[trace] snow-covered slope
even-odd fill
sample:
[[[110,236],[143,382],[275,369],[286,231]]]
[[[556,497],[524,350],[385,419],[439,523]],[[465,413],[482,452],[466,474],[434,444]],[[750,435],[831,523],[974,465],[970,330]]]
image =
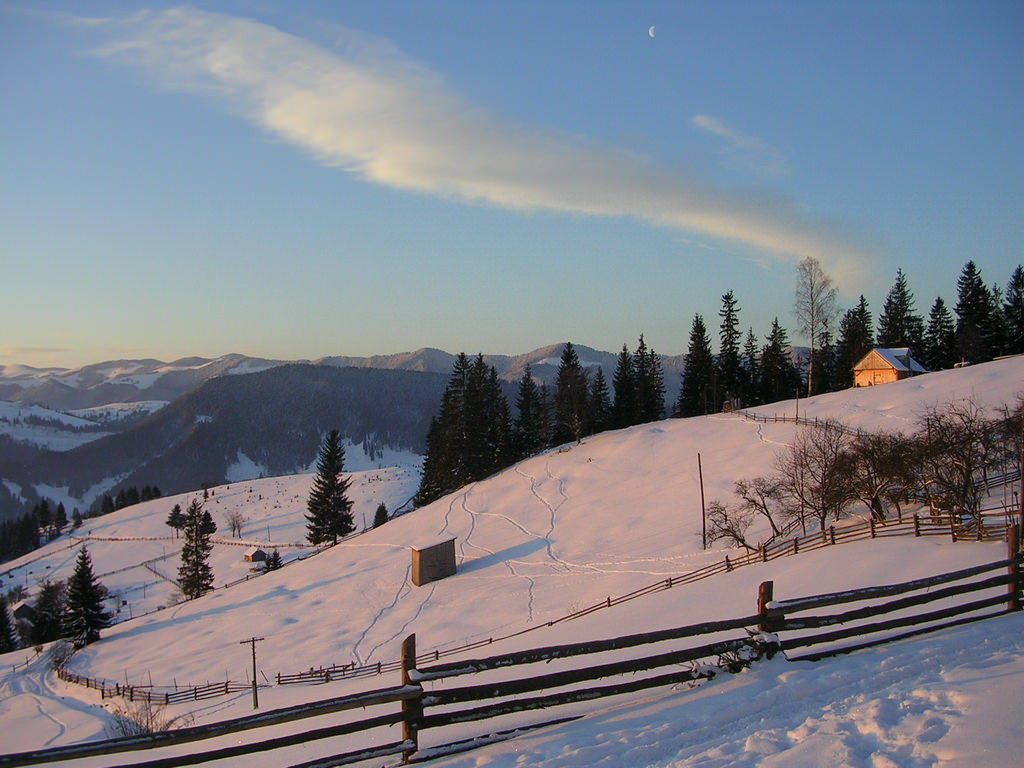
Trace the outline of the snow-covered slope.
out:
[[[109,434],[98,420],[91,419],[86,416],[71,415],[38,406],[4,401],[0,400],[0,434],[14,442],[49,450],[66,451]]]
[[[71,662],[76,673],[113,680],[183,685],[227,677],[244,681],[250,660],[240,641],[259,634],[260,669],[267,677],[317,666],[393,660],[403,636],[416,631],[420,649],[447,648],[533,626],[536,631],[500,645],[496,651],[641,631],[750,613],[758,581],[775,579],[777,598],[897,581],[997,559],[1006,548],[997,544],[947,544],[934,539],[893,539],[849,544],[747,568],[546,628],[545,622],[613,596],[723,558],[725,550],[701,551],[697,453],[701,453],[706,496],[728,499],[735,480],[770,471],[776,451],[793,441],[794,424],[753,422],[733,414],[695,419],[665,421],[588,438],[583,444],[552,450],[294,565],[201,598],[118,624]],[[583,735],[530,737],[537,758],[515,763],[515,746],[492,753],[498,764],[677,765],[738,763],[737,750],[762,754],[764,764],[846,763],[821,742],[802,756],[794,733],[839,732],[853,722],[893,729],[884,739],[850,742],[851,753],[866,763],[925,765],[974,721],[948,688],[969,673],[967,658],[931,672],[903,661],[891,679],[906,682],[889,703],[871,704],[887,677],[879,671],[863,689],[841,688],[832,699],[811,668],[770,666],[725,686],[737,691],[729,704],[705,697],[693,712],[672,691],[652,697],[643,709],[614,709]],[[991,408],[1014,401],[1024,383],[1024,357],[888,385],[800,401],[801,415],[829,417],[872,430],[905,427],[923,407],[970,395]],[[107,585],[131,594],[128,605],[144,605],[116,570],[124,569],[156,591],[159,578],[141,564],[177,547],[163,521],[175,499],[160,499],[85,524],[96,569]],[[0,723],[23,739],[10,750],[100,736],[103,716],[54,700],[54,695],[95,702],[88,692],[25,673],[2,678],[8,693],[34,696],[65,725],[63,731],[26,714],[31,707],[16,694],[0,702]],[[217,520],[230,509],[242,509],[249,519],[243,532],[246,542],[287,544],[301,541],[308,476],[218,487],[208,503]],[[450,537],[456,538],[457,575],[419,588],[410,584],[410,549]],[[33,582],[43,574],[65,574],[75,550],[59,540],[42,552],[7,565],[3,584]],[[748,712],[741,728],[716,738],[713,722],[742,719],[745,695],[764,701],[805,690],[808,703],[762,725]],[[371,515],[377,498],[399,498],[415,485],[414,478],[359,474],[357,511]],[[273,687],[261,692],[261,706],[269,708],[342,693],[350,683],[338,682],[325,688]],[[245,694],[193,708],[198,722],[245,714],[250,704]],[[218,545],[214,561],[218,584],[245,574],[240,548]],[[1022,679],[1019,643],[1008,654],[985,656],[1013,681]],[[890,749],[887,745],[912,741],[926,731],[935,738],[929,753]],[[678,720],[688,716],[711,721],[689,742]],[[925,683],[948,698],[918,701],[912,697]],[[591,739],[595,760],[575,754],[576,741]],[[802,684],[774,694],[779,677],[797,677]],[[157,539],[119,547],[103,539],[141,537]],[[173,577],[176,559],[153,562],[154,569]],[[832,702],[856,714],[813,713]],[[794,415],[795,402],[759,409]],[[629,762],[616,760],[614,743],[630,751]],[[900,715],[901,700],[916,708],[913,717]],[[23,652],[0,659],[7,666],[31,654]],[[465,756],[449,765],[487,764]],[[999,745],[1019,745],[1019,730]],[[92,734],[80,718],[93,717]],[[859,675],[856,665],[840,675]]]

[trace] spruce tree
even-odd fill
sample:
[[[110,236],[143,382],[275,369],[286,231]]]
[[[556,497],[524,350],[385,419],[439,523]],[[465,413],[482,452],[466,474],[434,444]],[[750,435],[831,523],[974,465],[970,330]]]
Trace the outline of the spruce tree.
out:
[[[847,311],[840,323],[836,354],[836,375],[840,386],[845,388],[853,386],[853,368],[874,346],[874,334],[872,317],[865,299],[861,294],[857,307]]]
[[[995,324],[992,315],[992,294],[983,282],[980,272],[973,261],[967,261],[958,280],[958,300],[954,310],[957,314],[955,352],[958,360],[969,362],[984,362],[993,358],[995,343]]]
[[[624,428],[638,423],[637,388],[636,376],[633,358],[624,343],[618,358],[612,382],[614,391],[611,418],[612,428]]]
[[[950,311],[941,297],[937,297],[930,311],[924,338],[921,363],[930,371],[937,371],[951,368],[956,361],[955,350],[956,337],[954,320]]]
[[[351,480],[343,476],[344,466],[344,451],[338,430],[330,431],[320,448],[317,466],[317,473],[307,499],[307,540],[314,545],[334,543],[355,529],[351,512],[352,502],[346,497]]]
[[[754,405],[760,403],[760,377],[759,364],[760,354],[757,344],[757,339],[751,326],[744,341],[741,370],[742,374],[741,379],[742,386],[741,393],[741,398],[743,406]]]
[[[799,372],[791,359],[787,332],[775,317],[771,326],[766,345],[763,347],[760,359],[762,400],[767,403],[798,396],[801,383]]]
[[[687,417],[707,414],[715,410],[714,395],[714,380],[715,376],[714,361],[709,337],[702,317],[699,313],[694,316],[691,328],[689,343],[682,376],[682,387],[673,414],[678,417]]]
[[[281,556],[276,546],[264,562],[263,569],[264,572],[268,572],[279,569],[283,565]]]
[[[30,642],[37,645],[53,641],[63,636],[63,619],[66,596],[66,587],[65,582],[61,581],[52,582],[46,579],[40,586],[35,599],[31,630],[29,634]]]
[[[611,416],[611,402],[607,383],[602,369],[598,367],[590,386],[586,411],[586,434],[595,434],[603,431],[608,428]]]
[[[736,399],[741,397],[742,384],[741,379],[740,335],[737,303],[732,290],[728,290],[722,297],[722,306],[718,313],[721,319],[719,331],[719,353],[716,361],[718,398],[721,403],[725,398]]]
[[[208,559],[213,547],[210,538],[216,527],[208,512],[204,512],[201,501],[193,499],[184,513],[185,519],[183,527],[183,542],[180,565],[178,571],[178,584],[185,599],[195,599],[213,588],[214,575]]]
[[[84,545],[79,552],[74,571],[67,584],[64,619],[64,634],[78,647],[82,647],[99,639],[101,630],[109,625],[111,617],[104,609],[103,602],[106,591],[95,578],[92,567],[92,562],[87,549]]]
[[[172,528],[175,533],[175,538],[177,538],[185,522],[185,517],[181,509],[180,504],[175,504],[172,509],[167,518],[165,524]]]
[[[517,413],[513,430],[515,451],[514,449],[515,460],[525,459],[538,453],[545,447],[545,436],[544,414],[537,385],[533,378],[531,367],[527,365],[520,380],[516,403]]]
[[[376,509],[373,522],[373,527],[378,528],[388,522],[389,517],[387,508],[384,502],[380,502]]]
[[[634,379],[636,387],[636,423],[646,423],[663,419],[665,414],[664,395],[665,391],[663,371],[660,358],[653,349],[647,347],[643,334],[640,335],[637,349],[632,358],[634,369]]]
[[[554,403],[556,423],[555,443],[574,441],[578,444],[584,435],[584,425],[588,388],[588,379],[571,342],[567,342],[564,346],[557,375]]]
[[[1006,334],[1003,352],[1007,354],[1019,354],[1024,353],[1024,267],[1017,265],[1008,282],[1002,307],[1002,311]]]
[[[15,631],[13,618],[9,610],[4,595],[0,594],[0,654],[7,653],[18,649],[17,635]]]
[[[919,354],[923,346],[924,326],[922,318],[914,311],[914,298],[902,269],[898,269],[895,282],[885,300],[878,322],[877,343],[881,348],[909,348],[914,355]]]

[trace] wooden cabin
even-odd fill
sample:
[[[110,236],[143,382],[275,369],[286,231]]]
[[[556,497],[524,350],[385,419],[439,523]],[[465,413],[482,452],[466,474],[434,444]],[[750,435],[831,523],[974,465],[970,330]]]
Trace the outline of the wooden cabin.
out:
[[[251,547],[246,549],[243,556],[246,562],[265,562],[267,559],[267,555],[265,551],[258,547]]]
[[[853,367],[854,387],[872,386],[900,380],[917,375],[928,371],[911,357],[909,348],[874,348]]]

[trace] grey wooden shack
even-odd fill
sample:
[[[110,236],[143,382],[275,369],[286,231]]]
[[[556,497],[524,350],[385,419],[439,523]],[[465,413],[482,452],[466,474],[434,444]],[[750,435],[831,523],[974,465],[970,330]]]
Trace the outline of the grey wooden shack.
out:
[[[455,547],[455,539],[453,538],[424,548],[411,547],[412,557],[411,578],[414,585],[418,586],[456,574]]]

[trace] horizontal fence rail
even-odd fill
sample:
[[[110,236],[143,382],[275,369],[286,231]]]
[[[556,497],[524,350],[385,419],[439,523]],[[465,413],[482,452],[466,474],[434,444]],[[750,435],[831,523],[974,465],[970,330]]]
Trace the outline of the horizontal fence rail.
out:
[[[1008,536],[1008,557],[994,562],[911,581],[777,601],[772,600],[773,583],[760,585],[756,614],[606,639],[517,651],[478,659],[418,666],[415,634],[402,643],[401,685],[270,711],[225,722],[87,744],[0,756],[0,767],[66,763],[76,759],[180,745],[370,707],[400,704],[400,710],[269,737],[259,734],[250,742],[240,738],[226,746],[197,747],[186,755],[150,756],[138,762],[120,764],[126,768],[172,768],[290,748],[344,735],[360,734],[402,724],[402,739],[384,744],[369,744],[353,750],[295,764],[282,755],[280,764],[300,768],[323,768],[401,754],[404,762],[414,762],[508,738],[525,729],[576,719],[578,713],[475,736],[419,750],[420,733],[460,724],[486,721],[512,714],[543,710],[656,688],[711,679],[721,673],[735,672],[777,651],[821,647],[791,660],[815,660],[885,642],[1020,610],[1023,585],[1019,527],[1013,526]],[[473,675],[492,676],[483,682],[451,687],[448,681]],[[561,660],[563,668],[537,674],[529,668]],[[844,608],[837,613],[821,613],[837,606]]]
[[[696,582],[746,566],[849,542],[896,536],[948,536],[953,541],[1004,541],[1014,513],[1008,507],[994,507],[980,512],[978,516],[979,523],[963,523],[959,516],[950,514],[916,515],[882,521],[871,519],[843,525],[832,525],[822,530],[769,542],[754,550],[745,552],[680,575],[669,576],[625,594],[613,597],[561,617],[505,635],[479,640],[456,647],[432,650],[418,656],[417,662],[425,664],[479,649],[560,623],[581,618],[598,611],[679,586]],[[323,666],[295,673],[277,673],[277,684],[319,684],[338,680],[373,676],[398,671],[401,662],[395,660],[360,666],[353,664]],[[790,524],[799,527],[801,521],[795,520]]]

